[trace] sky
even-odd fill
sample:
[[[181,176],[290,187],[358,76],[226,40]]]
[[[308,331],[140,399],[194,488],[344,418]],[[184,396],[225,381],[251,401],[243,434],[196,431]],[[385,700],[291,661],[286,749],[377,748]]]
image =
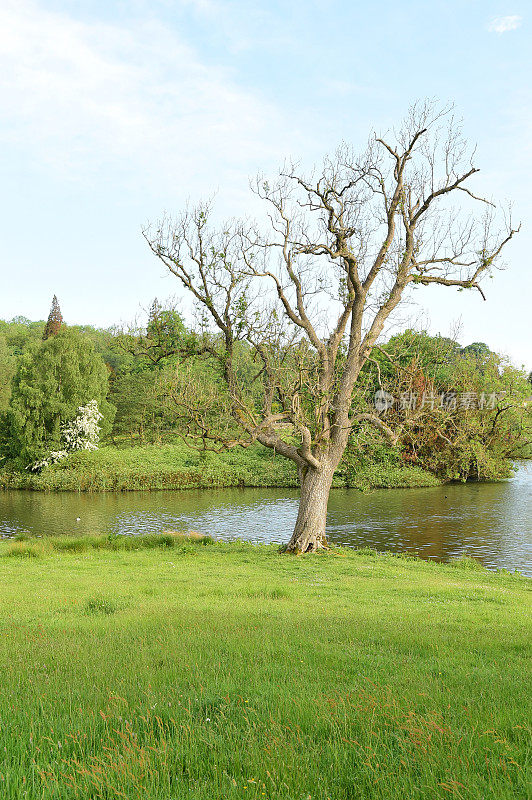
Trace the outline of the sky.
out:
[[[530,222],[532,215],[532,4],[526,0],[376,0],[372,2],[321,0],[81,0],[0,0],[0,279],[0,318],[46,319],[53,294],[57,294],[67,323],[105,326],[131,320],[156,297],[180,296],[179,286],[150,252],[140,233],[143,225],[167,212],[178,213],[186,203],[216,194],[216,205],[225,218],[244,214],[249,210],[249,179],[259,171],[273,174],[288,156],[310,167],[344,140],[362,148],[371,130],[386,130],[401,120],[413,100],[428,98],[454,103],[470,141],[477,144],[475,190],[512,205],[515,221],[522,220],[522,230],[506,251],[507,267],[488,282],[486,302],[476,293],[431,286],[416,295],[419,304],[409,320],[445,336],[458,329],[461,343],[482,341],[532,370],[532,236]]]

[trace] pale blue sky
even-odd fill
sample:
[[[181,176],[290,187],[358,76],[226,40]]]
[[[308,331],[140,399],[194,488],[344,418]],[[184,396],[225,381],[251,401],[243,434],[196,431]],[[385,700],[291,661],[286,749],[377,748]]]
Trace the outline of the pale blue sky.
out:
[[[0,159],[2,178],[0,225],[0,317],[45,318],[53,292],[58,295],[67,322],[103,325],[133,318],[141,306],[179,291],[177,284],[154,260],[140,235],[141,224],[165,211],[178,211],[188,197],[196,199],[218,189],[218,206],[227,217],[247,211],[247,178],[259,170],[271,171],[288,156],[299,157],[310,166],[344,139],[362,146],[372,126],[382,130],[398,122],[412,100],[428,97],[454,102],[471,140],[478,143],[476,188],[500,200],[513,200],[515,217],[523,220],[523,230],[507,252],[508,269],[489,281],[487,303],[478,294],[433,288],[419,297],[431,321],[431,330],[445,334],[461,319],[463,343],[479,339],[532,369],[531,181],[532,177],[532,6],[525,0],[335,2],[331,0],[252,2],[217,0],[36,0],[0,0]]]

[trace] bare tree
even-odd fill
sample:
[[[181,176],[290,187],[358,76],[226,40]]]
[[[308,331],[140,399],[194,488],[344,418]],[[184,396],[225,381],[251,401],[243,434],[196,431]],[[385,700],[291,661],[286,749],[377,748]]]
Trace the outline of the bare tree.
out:
[[[494,204],[474,194],[468,183],[477,171],[450,109],[437,109],[430,102],[413,106],[401,128],[386,137],[373,136],[361,156],[343,144],[318,172],[305,177],[295,164],[283,169],[272,184],[260,176],[251,187],[268,208],[266,225],[236,222],[212,231],[209,204],[186,210],[177,221],[166,218],[143,232],[153,252],[191,293],[204,316],[196,350],[216,365],[223,382],[223,393],[199,391],[198,382],[182,380],[176,397],[189,421],[189,434],[200,439],[204,447],[248,445],[256,440],[297,464],[301,490],[298,519],[287,549],[292,552],[311,552],[325,545],[326,512],[333,475],[344,453],[353,424],[364,420],[394,443],[398,436],[375,409],[364,403],[356,391],[361,371],[391,314],[413,286],[434,284],[477,290],[485,298],[479,281],[498,265],[503,248],[516,232],[507,216],[496,230]],[[229,411],[222,431],[217,423],[223,398]],[[243,352],[257,368],[243,368]],[[475,205],[483,209],[479,217],[474,214]]]

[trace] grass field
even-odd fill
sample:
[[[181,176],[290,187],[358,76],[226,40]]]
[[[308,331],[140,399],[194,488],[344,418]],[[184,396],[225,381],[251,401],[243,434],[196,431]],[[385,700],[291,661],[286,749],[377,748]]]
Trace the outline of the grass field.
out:
[[[0,797],[4,800],[27,798],[161,800],[236,798],[304,800],[393,799],[525,800],[530,754],[530,579],[485,571],[470,560],[453,567],[364,551],[335,550],[318,556],[290,557],[268,547],[190,542],[171,536],[123,539],[0,542],[0,673]]]
[[[0,472],[0,488],[24,488],[46,491],[111,491],[207,488],[239,486],[258,487],[298,487],[297,473],[294,463],[259,445],[245,449],[239,448],[225,452],[201,454],[182,443],[173,444],[120,447],[105,446],[94,452],[80,452],[36,475],[26,472]],[[369,464],[355,475],[349,475],[348,485],[363,489],[377,487],[392,488],[439,485],[439,481],[432,475],[418,467],[376,464]],[[346,486],[346,476],[339,472],[335,485]]]

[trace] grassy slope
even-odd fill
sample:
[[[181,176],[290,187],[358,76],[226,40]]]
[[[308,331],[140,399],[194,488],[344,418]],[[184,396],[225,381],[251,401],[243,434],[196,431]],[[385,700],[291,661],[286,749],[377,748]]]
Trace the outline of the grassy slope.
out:
[[[0,488],[28,488],[42,490],[106,491],[111,490],[210,488],[223,486],[284,487],[297,486],[297,474],[293,463],[260,446],[234,450],[218,454],[208,453],[203,456],[183,444],[118,448],[104,447],[93,453],[79,453],[44,471],[41,475],[0,473]],[[381,465],[371,465],[352,482],[359,488],[437,485],[439,481],[431,475],[418,468],[385,467]],[[339,485],[346,485],[339,479]]]
[[[273,547],[186,544],[167,549],[129,551],[47,552],[39,558],[1,557],[15,546],[0,542],[0,663],[2,690],[0,697],[0,794],[5,800],[62,798],[193,799],[230,798],[341,800],[350,798],[496,800],[527,797],[525,760],[530,752],[530,663],[527,659],[530,624],[527,613],[532,581],[520,577],[343,550],[317,556],[295,558],[278,554]]]

